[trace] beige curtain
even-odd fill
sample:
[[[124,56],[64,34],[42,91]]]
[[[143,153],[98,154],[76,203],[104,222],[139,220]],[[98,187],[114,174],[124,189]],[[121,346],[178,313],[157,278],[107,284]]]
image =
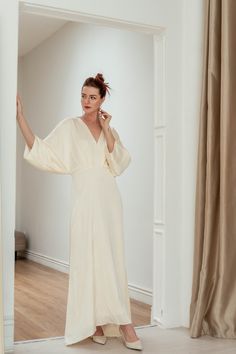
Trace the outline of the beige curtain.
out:
[[[1,222],[1,187],[0,190],[0,354],[3,354],[4,352],[4,339],[3,320],[3,281],[2,274],[3,266],[2,261],[3,257],[2,248],[2,241]]]
[[[198,160],[195,219],[195,240],[192,297],[190,309],[190,331],[191,337],[198,337],[204,334],[222,338],[236,338],[236,0],[205,0],[206,7],[204,63],[201,112],[199,135]]]

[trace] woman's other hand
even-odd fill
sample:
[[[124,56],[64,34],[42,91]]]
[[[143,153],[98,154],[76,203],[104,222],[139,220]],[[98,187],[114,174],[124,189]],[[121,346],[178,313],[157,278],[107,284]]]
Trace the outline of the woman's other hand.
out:
[[[109,124],[112,117],[109,113],[101,109],[100,108],[98,115],[100,123],[103,129],[105,129],[109,127]]]

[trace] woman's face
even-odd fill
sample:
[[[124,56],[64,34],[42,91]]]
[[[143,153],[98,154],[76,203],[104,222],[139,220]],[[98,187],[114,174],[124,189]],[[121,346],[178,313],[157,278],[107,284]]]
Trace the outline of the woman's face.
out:
[[[99,89],[94,87],[86,86],[85,85],[82,89],[81,96],[81,102],[82,108],[84,112],[90,114],[98,111],[105,98],[106,97],[101,98],[100,96]]]

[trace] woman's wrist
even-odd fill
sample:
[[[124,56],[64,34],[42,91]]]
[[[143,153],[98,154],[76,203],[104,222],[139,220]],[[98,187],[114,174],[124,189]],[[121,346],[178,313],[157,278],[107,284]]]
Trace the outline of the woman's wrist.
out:
[[[103,129],[105,133],[108,132],[108,134],[111,130],[111,128],[108,124],[108,126],[104,127],[104,129]]]
[[[19,122],[25,119],[23,113],[18,113],[17,116],[17,121],[19,121]]]

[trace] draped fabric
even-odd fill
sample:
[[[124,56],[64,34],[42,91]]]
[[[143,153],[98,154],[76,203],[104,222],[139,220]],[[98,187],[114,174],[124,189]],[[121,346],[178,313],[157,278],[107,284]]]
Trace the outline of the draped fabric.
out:
[[[222,338],[236,338],[236,332],[236,102],[235,98],[236,82],[236,0],[206,0],[204,61],[202,95],[199,138],[196,195],[195,220],[195,237],[192,294],[190,310],[190,331],[191,337],[198,337],[204,334]]]
[[[123,205],[121,195],[115,178],[122,174],[130,164],[131,158],[130,153],[123,144],[115,127],[110,127],[115,140],[113,150],[109,152],[103,129],[97,142],[86,123],[79,117],[69,117],[59,122],[44,140],[36,135],[31,149],[25,144],[24,159],[38,169],[47,172],[71,175],[73,191],[73,209],[71,215],[68,239],[70,245],[69,268],[69,282],[65,331],[65,344],[70,345],[93,335],[97,325],[102,325],[105,336],[114,337],[120,337],[119,325],[131,323],[131,313],[125,257],[125,250],[123,234]]]

